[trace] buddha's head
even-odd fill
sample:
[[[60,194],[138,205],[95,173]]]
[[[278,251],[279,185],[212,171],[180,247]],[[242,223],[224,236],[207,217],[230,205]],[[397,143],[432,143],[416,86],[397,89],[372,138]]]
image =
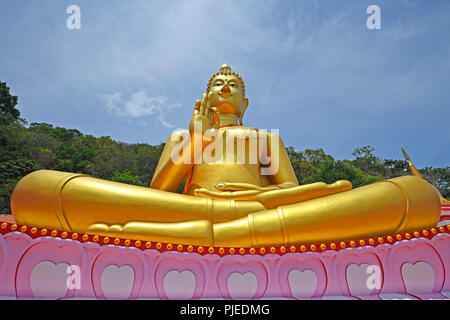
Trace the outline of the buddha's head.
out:
[[[211,105],[216,107],[220,113],[231,113],[237,115],[242,126],[242,119],[248,106],[248,100],[245,96],[245,87],[243,79],[226,64],[224,64],[217,73],[213,75],[209,81],[206,92],[209,97]]]

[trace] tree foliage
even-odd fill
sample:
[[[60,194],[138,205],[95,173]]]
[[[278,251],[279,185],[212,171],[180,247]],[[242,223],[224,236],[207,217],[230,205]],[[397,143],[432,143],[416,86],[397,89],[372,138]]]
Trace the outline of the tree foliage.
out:
[[[131,171],[129,170],[123,171],[125,172],[120,172],[116,170],[111,180],[117,182],[129,184],[139,186],[146,186],[139,178],[137,175],[133,175]]]
[[[17,105],[18,101],[18,97],[10,95],[10,89],[5,82],[0,82],[0,125],[10,124],[15,122],[19,120],[20,112],[15,106]]]
[[[301,182],[305,179],[310,176],[314,168],[318,167],[323,163],[327,161],[334,161],[333,157],[327,154],[321,149],[306,149],[303,151],[296,151],[293,147],[289,147],[286,149],[292,165],[292,166],[299,182]]]
[[[423,177],[436,187],[441,193],[443,197],[448,198],[450,197],[450,167],[448,166],[444,168],[437,168],[427,167],[419,170]]]
[[[343,161],[328,160],[313,169],[310,176],[306,178],[301,182],[305,184],[317,182],[324,182],[328,184],[332,183],[338,180],[349,180],[352,184],[353,188],[362,186],[376,182],[382,180],[382,178],[364,173],[362,170],[358,169],[353,166],[348,164]]]

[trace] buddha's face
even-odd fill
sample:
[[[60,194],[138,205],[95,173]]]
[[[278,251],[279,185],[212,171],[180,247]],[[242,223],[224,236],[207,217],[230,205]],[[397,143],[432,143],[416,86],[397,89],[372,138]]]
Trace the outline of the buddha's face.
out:
[[[211,84],[210,93],[210,104],[218,109],[220,113],[228,113],[239,114],[247,102],[247,99],[244,99],[240,81],[235,75],[217,75],[213,80]]]

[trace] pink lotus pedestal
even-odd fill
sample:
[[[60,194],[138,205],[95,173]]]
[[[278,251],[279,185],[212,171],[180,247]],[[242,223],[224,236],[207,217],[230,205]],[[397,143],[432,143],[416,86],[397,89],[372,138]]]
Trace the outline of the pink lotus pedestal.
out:
[[[283,247],[251,248],[207,248],[102,237],[22,226],[7,222],[3,222],[0,231],[0,297],[68,299],[74,298],[121,299],[154,298],[159,299],[260,299],[264,298],[315,299],[345,298],[350,299],[448,299],[450,290],[450,226],[443,223],[435,228],[386,237],[333,243]]]

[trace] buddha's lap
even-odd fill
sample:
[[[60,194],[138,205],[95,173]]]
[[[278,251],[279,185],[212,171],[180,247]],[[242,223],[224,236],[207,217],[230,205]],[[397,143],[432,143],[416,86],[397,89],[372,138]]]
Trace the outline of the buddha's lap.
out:
[[[299,203],[281,206],[272,210],[268,210],[258,202],[215,200],[171,193],[164,191],[112,182],[77,174],[43,170],[32,173],[19,182],[12,196],[12,209],[17,222],[21,224],[83,232],[93,223],[124,224],[134,221],[164,222],[171,223],[195,220],[208,220],[225,225],[230,221],[229,228],[232,235],[232,220],[245,219],[250,214],[254,230],[265,230],[267,225],[283,224],[293,241],[303,241],[305,236],[315,240],[319,234],[323,237],[353,234],[375,234],[406,231],[412,228],[419,228],[432,226],[436,223],[440,213],[439,199],[428,183],[416,177],[402,177],[352,190]]]

